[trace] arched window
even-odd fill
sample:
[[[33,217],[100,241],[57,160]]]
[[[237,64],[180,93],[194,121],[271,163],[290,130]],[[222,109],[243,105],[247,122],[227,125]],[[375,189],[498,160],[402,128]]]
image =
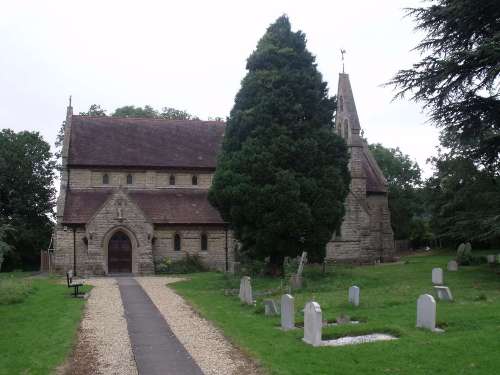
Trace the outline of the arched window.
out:
[[[133,183],[133,178],[132,174],[128,174],[126,180],[127,180],[127,184],[130,185],[134,184]]]
[[[181,238],[179,234],[177,233],[175,233],[174,238],[174,250],[176,251],[180,251],[181,249]]]
[[[109,176],[106,172],[104,175],[103,173],[102,180],[102,184],[106,185],[109,184]]]
[[[348,121],[346,118],[344,121],[344,136],[345,140],[347,140],[349,136],[349,128]]]
[[[208,240],[207,235],[206,233],[202,233],[201,236],[201,251],[207,251],[208,249]]]
[[[198,177],[197,175],[193,175],[192,178],[192,185],[198,185]]]
[[[175,176],[174,174],[170,174],[169,180],[169,184],[171,185],[175,185],[176,181]]]

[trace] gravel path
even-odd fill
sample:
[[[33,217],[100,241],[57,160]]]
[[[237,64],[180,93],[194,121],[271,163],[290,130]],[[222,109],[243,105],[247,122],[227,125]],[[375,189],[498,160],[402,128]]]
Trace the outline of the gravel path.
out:
[[[170,288],[165,285],[176,281],[180,278],[164,277],[137,277],[136,279],[162,314],[174,333],[206,375],[249,375],[260,374],[254,363],[250,361],[224,337],[222,333],[208,321],[202,318],[178,295]]]
[[[84,317],[81,323],[79,334],[79,341],[76,348],[72,374],[77,374],[136,375],[137,371],[131,348],[120,292],[116,280],[112,278],[94,278],[86,280],[86,283],[94,286],[87,302]],[[78,361],[79,353],[90,353],[96,362],[90,372],[89,363],[85,361],[85,357]]]

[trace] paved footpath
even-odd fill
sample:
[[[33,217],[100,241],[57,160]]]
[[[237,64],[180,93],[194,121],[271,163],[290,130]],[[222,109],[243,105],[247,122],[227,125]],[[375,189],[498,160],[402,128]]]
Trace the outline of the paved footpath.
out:
[[[157,308],[142,288],[133,277],[116,277],[121,295],[131,343],[139,375],[203,375],[202,371],[174,334]]]

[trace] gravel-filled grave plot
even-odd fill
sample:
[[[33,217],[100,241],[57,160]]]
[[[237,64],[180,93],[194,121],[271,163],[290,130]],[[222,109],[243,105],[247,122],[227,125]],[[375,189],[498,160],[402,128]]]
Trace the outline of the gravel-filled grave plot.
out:
[[[181,280],[179,278],[167,277],[137,277],[136,279],[149,296],[163,316],[173,332],[205,374],[210,375],[247,375],[260,374],[255,364],[246,357],[224,337],[224,335],[207,320],[201,317],[178,295],[170,288],[166,284]]]
[[[70,373],[74,375],[86,374],[125,375],[134,375],[138,374],[133,356],[127,328],[121,296],[116,280],[112,278],[92,278],[84,282],[94,286],[86,305],[83,319],[79,331],[78,342],[74,350]]]

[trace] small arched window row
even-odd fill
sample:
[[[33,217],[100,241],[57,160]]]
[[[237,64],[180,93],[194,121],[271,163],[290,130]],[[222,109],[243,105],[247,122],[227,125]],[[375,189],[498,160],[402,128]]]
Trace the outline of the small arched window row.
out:
[[[177,233],[175,233],[174,238],[174,251],[180,251],[181,249],[181,238],[179,234]]]
[[[202,243],[200,245],[201,251],[207,251],[208,249],[208,237],[206,233],[202,233],[201,236],[200,242]]]

